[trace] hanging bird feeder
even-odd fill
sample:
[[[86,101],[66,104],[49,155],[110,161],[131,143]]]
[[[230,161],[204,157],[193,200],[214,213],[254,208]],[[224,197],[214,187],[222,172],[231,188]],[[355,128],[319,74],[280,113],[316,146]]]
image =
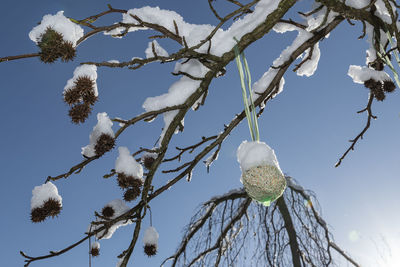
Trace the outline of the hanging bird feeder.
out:
[[[259,131],[257,119],[257,115],[255,110],[251,87],[251,78],[249,68],[243,52],[239,54],[239,50],[236,45],[234,49],[236,57],[236,61],[240,76],[245,112],[252,140],[251,142],[245,141],[240,145],[237,151],[237,159],[240,165],[242,172],[241,181],[247,193],[250,197],[266,206],[268,206],[282,195],[286,187],[286,180],[281,170],[273,149],[272,149],[265,143],[259,141]]]

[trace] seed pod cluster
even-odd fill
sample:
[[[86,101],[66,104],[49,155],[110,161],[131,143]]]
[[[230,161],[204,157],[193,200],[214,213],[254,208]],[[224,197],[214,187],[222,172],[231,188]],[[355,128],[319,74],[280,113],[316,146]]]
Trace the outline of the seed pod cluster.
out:
[[[94,149],[97,156],[101,156],[105,153],[109,151],[114,148],[115,144],[115,140],[113,137],[108,134],[102,133],[104,134],[101,134],[99,138],[98,138]]]
[[[146,244],[144,247],[144,253],[149,257],[156,255],[157,251],[157,247],[153,244]]]
[[[59,58],[64,62],[66,62],[74,59],[76,55],[76,50],[73,45],[71,41],[65,41],[62,34],[56,31],[52,27],[48,27],[45,32],[41,36],[38,42],[38,46],[40,49],[40,60],[45,63],[53,63]]]
[[[102,215],[107,218],[112,218],[110,217],[114,216],[115,212],[114,208],[110,206],[106,205],[108,206],[103,207],[102,211]]]
[[[47,217],[53,217],[57,216],[60,212],[62,208],[62,205],[60,201],[54,198],[48,198],[42,205],[31,210],[31,221],[36,223],[44,221]]]
[[[95,92],[95,84],[93,80],[87,75],[83,75],[76,78],[74,82],[74,86],[64,91],[63,96],[64,96],[64,100],[71,108],[69,111],[69,115],[73,123],[77,124],[82,123],[86,120],[92,111],[92,107],[98,99]]]
[[[394,91],[396,87],[392,80],[377,81],[371,78],[372,79],[367,80],[364,82],[364,86],[369,89],[375,98],[375,99],[379,101],[383,101],[385,99],[386,95],[384,94],[389,93],[390,93]]]
[[[155,153],[146,153],[142,156],[141,161],[142,163],[146,169],[150,170],[154,162],[158,155]]]
[[[129,175],[127,175],[124,173],[118,173],[117,179],[119,187],[120,186],[123,190],[127,190],[124,193],[123,197],[125,201],[129,202],[134,200],[135,199],[139,196],[141,192],[141,188],[143,184],[143,180]]]
[[[91,244],[90,253],[92,257],[96,257],[100,255],[100,246],[99,242],[95,242]]]

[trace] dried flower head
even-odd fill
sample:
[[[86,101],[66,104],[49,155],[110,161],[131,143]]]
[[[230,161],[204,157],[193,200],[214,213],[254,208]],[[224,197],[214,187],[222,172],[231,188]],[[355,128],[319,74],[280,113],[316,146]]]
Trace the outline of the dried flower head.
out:
[[[40,41],[38,42],[38,46],[40,49],[40,59],[45,63],[52,63],[57,60],[60,56],[59,49],[61,45],[62,47],[63,41],[63,36],[52,28],[48,27],[45,32],[41,35]]]
[[[76,50],[73,45],[72,42],[66,41],[64,41],[58,48],[59,55],[62,61],[65,62],[71,61],[75,58],[76,54]]]
[[[95,257],[99,256],[100,252],[99,254],[99,248],[97,247],[92,247],[90,253],[93,257]]]
[[[125,189],[131,187],[138,187],[140,188],[143,184],[142,180],[134,177],[133,176],[129,176],[124,173],[118,173],[118,179],[117,177],[118,184],[121,188]]]
[[[394,91],[396,87],[394,83],[392,82],[394,81],[384,81],[383,84],[383,89],[385,92],[389,92],[389,93]]]
[[[76,55],[76,50],[74,47],[72,42],[67,41],[63,40],[63,35],[55,30],[51,27],[48,27],[45,32],[41,35],[40,40],[38,43],[38,47],[40,48],[40,59],[45,63],[52,63],[59,58],[64,62],[68,61],[73,60]]]
[[[35,223],[41,222],[45,220],[47,216],[46,211],[42,208],[44,207],[38,207],[31,210],[31,221]]]
[[[92,90],[94,89],[94,82],[89,76],[85,75],[81,76],[78,76],[74,82],[76,88],[81,92]]]
[[[371,91],[376,99],[376,100],[381,101],[383,101],[385,98],[385,93],[382,87],[377,88],[371,89]]]
[[[31,210],[31,221],[37,223],[35,222],[40,222],[44,221],[47,217],[53,217],[57,216],[60,212],[62,208],[62,204],[57,200],[53,198],[49,198],[44,202],[42,206],[38,207],[35,208]]]
[[[113,207],[109,206],[104,206],[106,207],[103,207],[102,211],[102,215],[107,218],[111,218],[115,213],[115,211]]]
[[[95,152],[97,156],[100,156],[114,148],[115,144],[115,139],[111,136],[108,134],[103,133],[100,136],[97,140],[95,147]]]
[[[69,115],[71,118],[72,122],[76,124],[83,123],[88,117],[91,112],[91,106],[85,103],[81,103],[83,104],[78,104],[72,107],[69,111]]]
[[[140,187],[133,187],[131,188],[130,188],[125,192],[123,197],[125,201],[129,202],[134,200],[135,199],[140,195],[141,191]]]
[[[142,159],[142,161],[146,169],[151,169],[152,166],[155,160],[155,158],[149,155],[145,155]]]
[[[146,244],[144,247],[144,253],[149,257],[156,255],[157,251],[157,247],[155,245],[151,244]]]
[[[61,212],[62,206],[62,205],[59,200],[57,200],[54,198],[50,198],[46,200],[43,206],[44,211],[46,212],[46,216],[49,217],[53,217],[57,216]]]
[[[377,89],[382,87],[382,86],[381,82],[377,81],[373,79],[369,79],[369,80],[364,81],[364,85],[365,87],[370,89],[372,90]]]
[[[64,100],[68,105],[72,105],[80,102],[81,97],[81,93],[74,87],[73,87],[66,90],[65,89],[63,96],[64,96]]]

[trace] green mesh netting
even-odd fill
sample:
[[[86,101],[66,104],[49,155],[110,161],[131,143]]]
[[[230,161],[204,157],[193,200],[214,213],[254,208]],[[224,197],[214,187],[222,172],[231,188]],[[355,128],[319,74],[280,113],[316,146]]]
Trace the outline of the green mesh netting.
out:
[[[249,196],[253,199],[261,203],[266,206],[269,206],[271,203],[282,195],[286,187],[286,180],[284,176],[280,170],[276,167],[271,165],[264,165],[262,166],[257,166],[249,169],[242,174],[242,181],[245,189]]]

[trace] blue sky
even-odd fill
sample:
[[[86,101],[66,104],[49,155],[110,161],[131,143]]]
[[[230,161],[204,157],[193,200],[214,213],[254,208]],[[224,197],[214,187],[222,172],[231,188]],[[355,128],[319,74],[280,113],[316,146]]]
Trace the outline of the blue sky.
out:
[[[96,124],[95,113],[106,112],[112,117],[131,118],[143,112],[142,104],[147,97],[163,94],[177,78],[171,75],[174,65],[154,63],[137,70],[98,68],[99,101],[86,123],[78,126],[71,123],[67,115],[68,107],[62,100],[62,89],[76,66],[82,61],[128,60],[135,56],[144,57],[150,33],[138,32],[120,40],[101,35],[93,37],[79,47],[77,59],[70,63],[42,64],[35,58],[0,64],[1,81],[0,100],[0,111],[3,116],[0,159],[1,164],[0,195],[3,211],[0,222],[3,266],[21,266],[23,261],[19,249],[33,256],[45,254],[50,250],[58,250],[81,238],[96,210],[100,210],[106,203],[123,195],[113,179],[106,180],[101,177],[113,168],[117,153],[116,149],[89,165],[79,174],[56,183],[63,200],[63,211],[58,218],[38,224],[32,224],[29,219],[31,191],[34,186],[42,184],[48,175],[54,176],[66,171],[73,165],[81,161],[80,147],[87,145],[92,127]],[[400,232],[398,228],[400,199],[398,194],[400,166],[399,147],[400,119],[399,92],[391,93],[384,102],[375,104],[373,109],[378,118],[338,169],[334,167],[337,160],[364,125],[367,117],[355,113],[366,105],[369,92],[363,86],[353,83],[346,73],[350,64],[363,65],[365,60],[366,41],[356,39],[361,33],[361,25],[351,26],[344,22],[320,44],[321,58],[317,72],[310,78],[299,77],[288,71],[284,91],[269,103],[259,122],[261,139],[274,148],[283,171],[298,180],[301,185],[315,192],[322,207],[322,214],[331,227],[337,243],[366,266],[375,266],[379,259],[378,251],[384,248],[383,236],[394,253],[400,249]],[[150,259],[143,255],[140,242],[132,257],[132,266],[158,266],[163,259],[173,253],[179,242],[183,228],[189,221],[196,206],[210,197],[241,186],[239,181],[240,171],[235,155],[237,147],[242,141],[250,138],[246,124],[242,123],[228,138],[222,147],[220,157],[211,167],[210,174],[202,164],[196,168],[191,182],[182,181],[152,203],[153,223],[160,233],[158,257]],[[44,16],[64,9],[66,16],[80,19],[107,9],[105,1],[24,1],[1,3],[4,11],[0,18],[1,52],[0,57],[38,51],[35,44],[29,40],[28,33]],[[221,131],[234,115],[243,109],[236,66],[230,63],[226,75],[212,82],[206,104],[197,112],[190,111],[185,118],[185,131],[173,137],[169,154],[174,155],[173,146],[187,146],[200,140],[201,136],[211,136]],[[246,52],[254,80],[261,76],[280,53],[295,37],[295,33],[283,35],[272,33],[251,46]],[[111,4],[116,8],[126,9],[150,5],[177,11],[190,23],[217,23],[208,9],[207,1],[137,1],[129,3],[117,0]],[[148,124],[140,123],[123,134],[117,143],[135,152],[140,146],[153,147],[163,126],[162,118]],[[112,239],[101,242],[102,257],[93,266],[114,266],[118,254],[128,246],[133,228],[126,227],[117,231]],[[35,263],[30,266],[87,266],[87,243],[64,255]],[[158,173],[153,182],[157,188],[174,176]],[[177,47],[170,42],[161,40],[160,44],[169,51]],[[105,24],[120,20],[119,14],[99,22]],[[301,1],[299,5],[300,9],[308,1]],[[150,223],[145,220],[144,228]]]

